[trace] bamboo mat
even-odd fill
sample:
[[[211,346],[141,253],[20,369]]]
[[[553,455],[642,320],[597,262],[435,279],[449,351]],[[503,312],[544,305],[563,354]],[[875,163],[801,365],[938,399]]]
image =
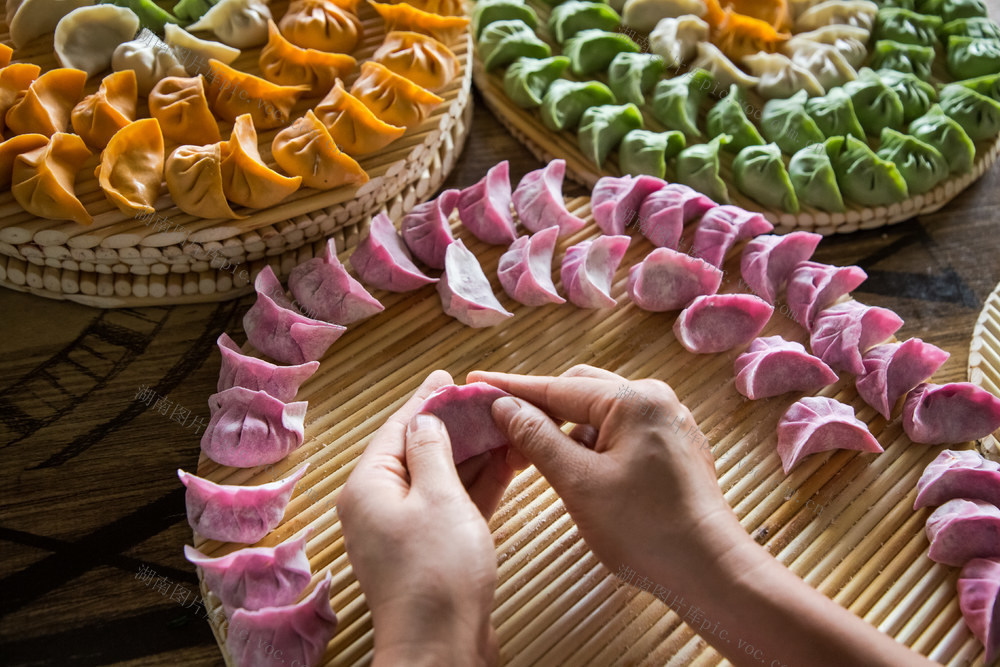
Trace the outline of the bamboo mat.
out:
[[[348,331],[323,358],[321,370],[302,387],[296,400],[309,400],[304,445],[271,470],[226,468],[201,457],[197,473],[220,483],[261,484],[309,460],[310,468],[298,486],[281,525],[258,544],[272,546],[311,525],[307,549],[316,583],[327,570],[333,573],[332,602],[341,624],[325,655],[325,665],[349,665],[371,661],[372,644],[370,617],[346,556],[334,503],[370,435],[400,406],[432,369],[445,368],[460,384],[472,369],[556,375],[581,362],[603,367],[632,378],[653,377],[667,381],[688,406],[713,446],[720,484],[748,533],[807,582],[887,633],[933,659],[957,666],[981,660],[981,647],[962,622],[955,592],[958,571],[929,561],[923,525],[929,510],[913,511],[914,486],[923,468],[944,448],[912,445],[902,432],[898,418],[888,423],[859,399],[849,375],[821,393],[851,404],[887,451],[880,455],[841,451],[810,456],[785,478],[776,451],[775,424],[797,394],[750,403],[734,391],[732,365],[737,352],[699,357],[684,351],[670,331],[676,313],[650,313],[637,309],[626,296],[627,269],[653,249],[645,239],[635,237],[611,288],[620,305],[610,310],[583,310],[568,304],[531,309],[515,303],[499,290],[495,268],[504,248],[485,246],[456,225],[455,232],[478,256],[503,305],[517,316],[494,328],[471,329],[443,314],[433,286],[408,294],[377,293],[387,310]],[[655,597],[620,583],[589,551],[556,495],[532,467],[516,476],[490,524],[497,548],[499,579],[493,616],[504,665],[717,665],[725,661]],[[764,332],[807,343],[805,334],[779,307]],[[722,291],[737,291],[740,244],[728,254]],[[568,245],[599,235],[595,225],[558,242],[557,262]],[[229,553],[236,545],[195,540],[208,556]],[[568,202],[572,211],[589,220],[589,200],[579,197]],[[218,608],[218,600],[202,587],[209,607]],[[221,645],[225,630],[214,626]]]
[[[996,395],[1000,395],[1000,283],[986,301],[974,327],[969,354],[969,381],[986,389]],[[995,459],[1000,458],[1000,442],[994,434],[982,439],[981,443],[986,453]]]

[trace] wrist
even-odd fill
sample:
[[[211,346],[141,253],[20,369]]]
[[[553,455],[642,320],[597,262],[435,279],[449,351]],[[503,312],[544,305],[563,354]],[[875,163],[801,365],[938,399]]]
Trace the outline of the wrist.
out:
[[[484,665],[494,662],[490,655],[490,611],[444,598],[419,597],[414,599],[394,600],[373,611],[374,643],[374,667],[396,665]]]

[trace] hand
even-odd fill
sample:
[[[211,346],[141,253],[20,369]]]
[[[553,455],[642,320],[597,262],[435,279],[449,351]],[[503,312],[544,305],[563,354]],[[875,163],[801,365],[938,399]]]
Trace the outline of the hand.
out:
[[[481,456],[462,464],[471,491],[466,492],[454,463],[449,438],[441,421],[432,415],[415,413],[429,394],[452,381],[447,373],[435,370],[407,402],[373,436],[338,498],[338,511],[344,531],[346,549],[373,616],[375,632],[375,664],[495,664],[498,644],[489,621],[496,587],[496,551],[483,514],[492,513],[512,474],[502,458]]]

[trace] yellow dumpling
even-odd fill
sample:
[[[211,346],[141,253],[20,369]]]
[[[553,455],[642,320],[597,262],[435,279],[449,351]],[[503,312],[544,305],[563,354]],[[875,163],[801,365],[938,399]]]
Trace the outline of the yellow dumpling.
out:
[[[177,144],[194,145],[205,145],[222,141],[218,125],[211,111],[207,100],[203,78],[199,75],[194,77],[167,77],[159,81],[153,88],[149,95],[149,107],[151,116],[159,121],[164,138]]]
[[[188,145],[180,146],[172,152],[165,162],[165,180],[172,199],[177,207],[184,212],[198,217],[210,219],[237,219],[245,217],[234,212],[227,201],[223,188],[221,163],[223,143],[218,143],[202,146]]]
[[[350,53],[356,48],[363,34],[363,28],[355,13],[356,1],[346,2],[330,2],[326,0],[293,0],[278,26],[287,39],[296,46],[334,53]]]
[[[134,70],[124,70],[107,75],[102,81],[97,91],[81,100],[71,111],[71,122],[73,130],[91,147],[99,149],[105,147],[115,133],[135,119],[137,103],[137,82]]]
[[[7,111],[5,120],[8,128],[17,134],[36,133],[52,136],[56,132],[64,132],[69,126],[71,111],[82,97],[87,75],[84,71],[70,68],[57,68],[43,74],[32,81],[24,95]]]
[[[55,132],[44,146],[20,154],[14,159],[11,191],[14,197],[25,210],[39,217],[60,220],[71,220],[88,225],[94,220],[74,194],[75,176],[82,165],[92,154],[78,135]]]
[[[369,180],[367,174],[354,159],[339,149],[327,129],[310,109],[306,115],[278,133],[272,143],[272,155],[279,166],[289,174],[302,177],[302,183],[309,187],[325,190],[349,184],[359,185]]]
[[[222,144],[222,160],[221,164],[223,188],[228,200],[236,204],[260,209],[272,206],[280,202],[299,188],[302,178],[298,176],[288,178],[273,170],[263,163],[257,146],[257,135],[250,114],[244,114],[237,118],[229,141]]]
[[[382,3],[369,0],[369,4],[379,13],[389,31],[401,30],[416,32],[429,35],[445,43],[450,43],[456,40],[466,29],[469,24],[469,18],[462,16],[444,16],[419,9],[405,2],[396,4]]]
[[[361,75],[352,86],[350,92],[369,108],[373,113],[386,123],[409,128],[422,122],[434,108],[443,103],[444,99],[425,89],[412,81],[393,72],[380,63],[367,61],[362,64]]]
[[[101,155],[101,161],[94,174],[106,197],[126,215],[134,216],[140,213],[154,213],[153,204],[159,194],[164,164],[164,145],[159,123],[154,117],[130,123],[116,133],[111,139]]]
[[[13,166],[15,158],[20,154],[28,152],[44,146],[48,143],[48,138],[39,134],[23,134],[14,136],[0,143],[0,188],[8,188],[11,184]]]
[[[315,114],[326,127],[337,144],[344,152],[354,156],[359,156],[378,151],[405,134],[405,128],[386,123],[380,119],[364,104],[345,89],[338,79],[334,86],[326,96],[315,108]]]
[[[429,90],[436,91],[445,87],[458,73],[460,69],[459,61],[452,51],[441,42],[429,36],[414,32],[404,31],[392,31],[387,34],[382,44],[375,52],[372,59],[382,64],[395,73],[400,75]]]
[[[7,112],[40,74],[40,67],[34,64],[22,63],[16,63],[2,67],[0,71],[0,139],[7,134],[5,119]]]
[[[416,8],[429,13],[437,14],[443,16],[465,16],[465,10],[463,6],[462,0],[406,0],[406,3]],[[397,0],[392,0],[394,4],[405,4]]]
[[[300,96],[308,90],[309,86],[281,86],[247,73],[236,70],[215,59],[209,59],[209,73],[206,77],[208,99],[214,114],[219,118],[232,122],[244,114],[249,114],[256,128],[265,129],[275,128],[287,124],[291,110]]]
[[[322,95],[330,89],[336,79],[352,71],[356,65],[356,59],[347,55],[297,47],[284,38],[273,21],[268,21],[268,43],[261,51],[259,58],[259,65],[264,77],[268,80],[281,85],[301,85],[310,87],[308,95]]]

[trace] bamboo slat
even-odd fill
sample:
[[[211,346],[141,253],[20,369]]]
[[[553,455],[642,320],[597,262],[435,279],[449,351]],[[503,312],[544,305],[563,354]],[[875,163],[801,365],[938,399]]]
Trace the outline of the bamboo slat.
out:
[[[977,320],[970,343],[969,364],[969,381],[986,389],[996,395],[1000,395],[1000,283],[987,299]],[[995,458],[1000,456],[1000,443],[995,434],[983,439],[981,443],[987,453]]]

